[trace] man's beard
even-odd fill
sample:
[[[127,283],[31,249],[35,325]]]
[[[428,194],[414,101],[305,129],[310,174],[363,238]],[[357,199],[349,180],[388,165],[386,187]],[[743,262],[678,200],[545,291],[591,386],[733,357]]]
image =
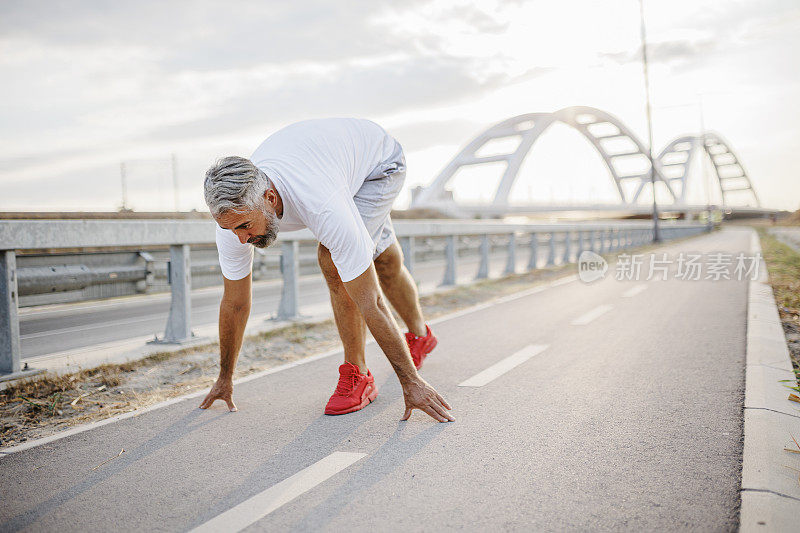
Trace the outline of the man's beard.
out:
[[[276,240],[279,227],[279,220],[276,214],[266,210],[262,211],[266,218],[266,234],[251,237],[247,242],[258,248],[265,248],[271,245]]]

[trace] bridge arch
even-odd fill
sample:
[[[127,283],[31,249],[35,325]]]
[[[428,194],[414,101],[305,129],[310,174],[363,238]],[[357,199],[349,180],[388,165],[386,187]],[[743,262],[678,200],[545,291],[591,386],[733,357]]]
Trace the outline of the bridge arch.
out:
[[[720,192],[723,205],[727,205],[727,195],[733,192],[749,191],[752,195],[757,207],[760,207],[760,200],[744,167],[732,149],[729,143],[720,135],[714,132],[707,132],[701,136],[692,135],[679,137],[669,142],[659,155],[656,161],[656,166],[677,193],[676,201],[685,205],[688,186],[689,171],[694,160],[705,153],[714,167],[714,173]]]
[[[492,203],[496,206],[508,205],[508,198],[522,163],[538,139],[552,124],[559,122],[568,125],[583,135],[595,148],[608,168],[622,203],[635,202],[646,183],[650,183],[649,171],[626,173],[619,168],[620,160],[635,157],[648,158],[646,149],[630,130],[615,117],[598,109],[582,106],[573,106],[551,113],[529,113],[507,119],[485,130],[464,147],[427,188],[420,191],[413,200],[412,206],[434,203],[445,198],[446,187],[459,169],[467,166],[504,161],[506,165]],[[520,137],[520,142],[514,150],[507,153],[480,156],[479,151],[493,141],[510,137]],[[664,184],[671,197],[677,199],[670,183],[663,176],[656,165],[656,180]],[[629,180],[639,183],[631,194],[622,184]],[[612,141],[626,146],[621,150],[614,150],[607,145]]]
[[[571,127],[583,135],[594,147],[602,158],[614,182],[622,204],[635,204],[650,181],[649,165],[647,150],[635,135],[616,117],[599,109],[583,106],[573,106],[551,113],[531,113],[515,116],[493,125],[474,138],[453,158],[428,187],[418,191],[412,199],[412,207],[430,206],[447,200],[447,186],[459,169],[467,166],[498,162],[505,162],[506,166],[492,201],[492,206],[500,208],[507,206],[510,192],[523,162],[538,139],[552,124],[559,122]],[[655,159],[654,167],[655,181],[662,183],[675,204],[686,204],[688,173],[694,159],[704,151],[712,163],[724,206],[730,193],[749,190],[759,207],[760,202],[750,179],[740,161],[727,142],[718,133],[708,132],[704,136],[688,135],[679,137],[670,142]],[[480,155],[480,151],[495,141],[518,136],[519,141],[515,149],[497,154]],[[643,159],[646,164],[644,170],[626,173],[619,163],[630,158]]]

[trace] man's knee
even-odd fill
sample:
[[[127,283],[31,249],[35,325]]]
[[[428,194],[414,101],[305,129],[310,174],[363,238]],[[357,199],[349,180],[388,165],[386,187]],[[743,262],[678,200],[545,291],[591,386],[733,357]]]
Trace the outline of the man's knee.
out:
[[[394,279],[401,271],[403,264],[403,257],[401,249],[396,241],[380,254],[374,261],[377,274],[381,282],[385,282]]]

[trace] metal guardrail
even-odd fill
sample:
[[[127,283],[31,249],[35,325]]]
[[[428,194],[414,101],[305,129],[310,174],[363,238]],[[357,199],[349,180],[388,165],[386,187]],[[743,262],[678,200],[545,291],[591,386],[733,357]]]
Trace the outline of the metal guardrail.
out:
[[[191,339],[191,266],[189,256],[189,244],[212,244],[215,239],[214,225],[207,221],[157,220],[14,220],[0,222],[0,375],[21,372],[16,250],[122,247],[170,246],[169,278],[171,290],[171,306],[162,343],[182,343]],[[572,262],[586,249],[602,254],[644,244],[652,240],[651,222],[582,223],[578,224],[510,224],[492,221],[398,221],[394,225],[404,256],[405,266],[414,273],[416,240],[437,237],[445,239],[445,264],[442,285],[456,284],[459,249],[465,238],[480,238],[480,262],[476,278],[487,278],[489,272],[490,236],[508,236],[505,274],[515,273],[518,252],[522,242],[529,250],[528,270],[537,269],[538,247],[547,247],[546,266]],[[281,251],[282,293],[277,315],[279,319],[293,320],[299,316],[299,242],[316,240],[308,229],[278,235]],[[668,239],[696,234],[707,231],[707,225],[686,223],[662,223],[662,237]],[[564,249],[558,258],[556,250],[562,245]]]

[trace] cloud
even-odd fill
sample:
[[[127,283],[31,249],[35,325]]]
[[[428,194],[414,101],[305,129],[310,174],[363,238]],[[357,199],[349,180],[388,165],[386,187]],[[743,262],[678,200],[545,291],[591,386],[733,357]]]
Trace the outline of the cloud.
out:
[[[162,64],[170,68],[191,69],[238,68],[264,62],[327,61],[362,55],[370,51],[377,53],[395,51],[406,44],[387,32],[384,25],[376,22],[387,9],[367,0],[336,2],[317,0],[294,2],[230,0],[224,3],[207,0],[112,2],[101,1],[55,2],[33,0],[22,2],[4,2],[0,7],[0,34],[8,38],[25,38],[60,47],[102,46],[107,47],[144,47],[156,51]],[[412,9],[421,2],[413,0],[404,3],[403,9]]]
[[[639,85],[638,12],[636,4],[515,2],[488,0],[411,0],[386,4],[364,0],[284,2],[277,1],[141,0],[137,2],[8,0],[0,2],[0,111],[0,184],[23,206],[41,190],[65,191],[64,200],[77,207],[84,191],[100,191],[84,204],[93,205],[118,182],[119,160],[162,157],[174,151],[180,159],[179,172],[186,176],[197,174],[219,152],[246,153],[258,140],[286,123],[314,116],[362,116],[390,124],[407,149],[425,152],[432,169],[442,163],[436,159],[490,123],[519,112],[545,110],[592,101],[614,113],[626,108]],[[796,0],[710,0],[701,4],[688,0],[646,4],[650,60],[661,66],[652,70],[655,99],[685,101],[696,92],[735,91],[736,118],[742,113],[739,101],[756,94],[759,111],[746,125],[721,108],[720,97],[707,100],[708,124],[732,117],[718,128],[735,138],[738,145],[752,144],[751,151],[762,150],[766,133],[754,138],[753,127],[767,122],[760,108],[768,93],[774,101],[789,102],[797,86],[798,69],[787,69],[798,54],[798,10]],[[780,111],[769,114],[770,132],[794,118]],[[636,124],[638,109],[626,122]],[[637,80],[624,88],[619,80]]]
[[[390,9],[367,1],[330,2],[319,0],[299,3],[231,1],[223,5],[207,1],[113,3],[94,1],[52,3],[35,1],[0,3],[0,74],[7,81],[0,89],[0,99],[17,104],[0,108],[0,139],[8,155],[0,168],[24,166],[26,161],[75,157],[88,151],[118,150],[126,144],[199,138],[273,125],[308,116],[352,115],[373,116],[473,97],[506,83],[541,73],[536,68],[517,76],[498,71],[499,59],[461,56],[444,52],[438,45],[422,46],[419,34],[409,34],[395,21],[429,2],[411,1]],[[466,4],[449,7],[437,15],[471,32],[504,32],[505,24],[486,12]]]
[[[649,43],[647,49],[649,62],[658,63],[672,63],[696,60],[704,57],[711,52],[716,51],[719,47],[719,43],[713,39],[690,40],[683,39],[670,41]],[[640,62],[642,58],[642,50],[641,46],[634,51],[627,51],[607,53],[601,53],[600,57],[606,58],[621,64]]]
[[[405,152],[409,152],[427,149],[442,145],[461,145],[468,141],[470,136],[478,133],[484,127],[480,123],[466,119],[453,119],[449,120],[428,121],[416,122],[386,129],[387,131],[401,143]]]

